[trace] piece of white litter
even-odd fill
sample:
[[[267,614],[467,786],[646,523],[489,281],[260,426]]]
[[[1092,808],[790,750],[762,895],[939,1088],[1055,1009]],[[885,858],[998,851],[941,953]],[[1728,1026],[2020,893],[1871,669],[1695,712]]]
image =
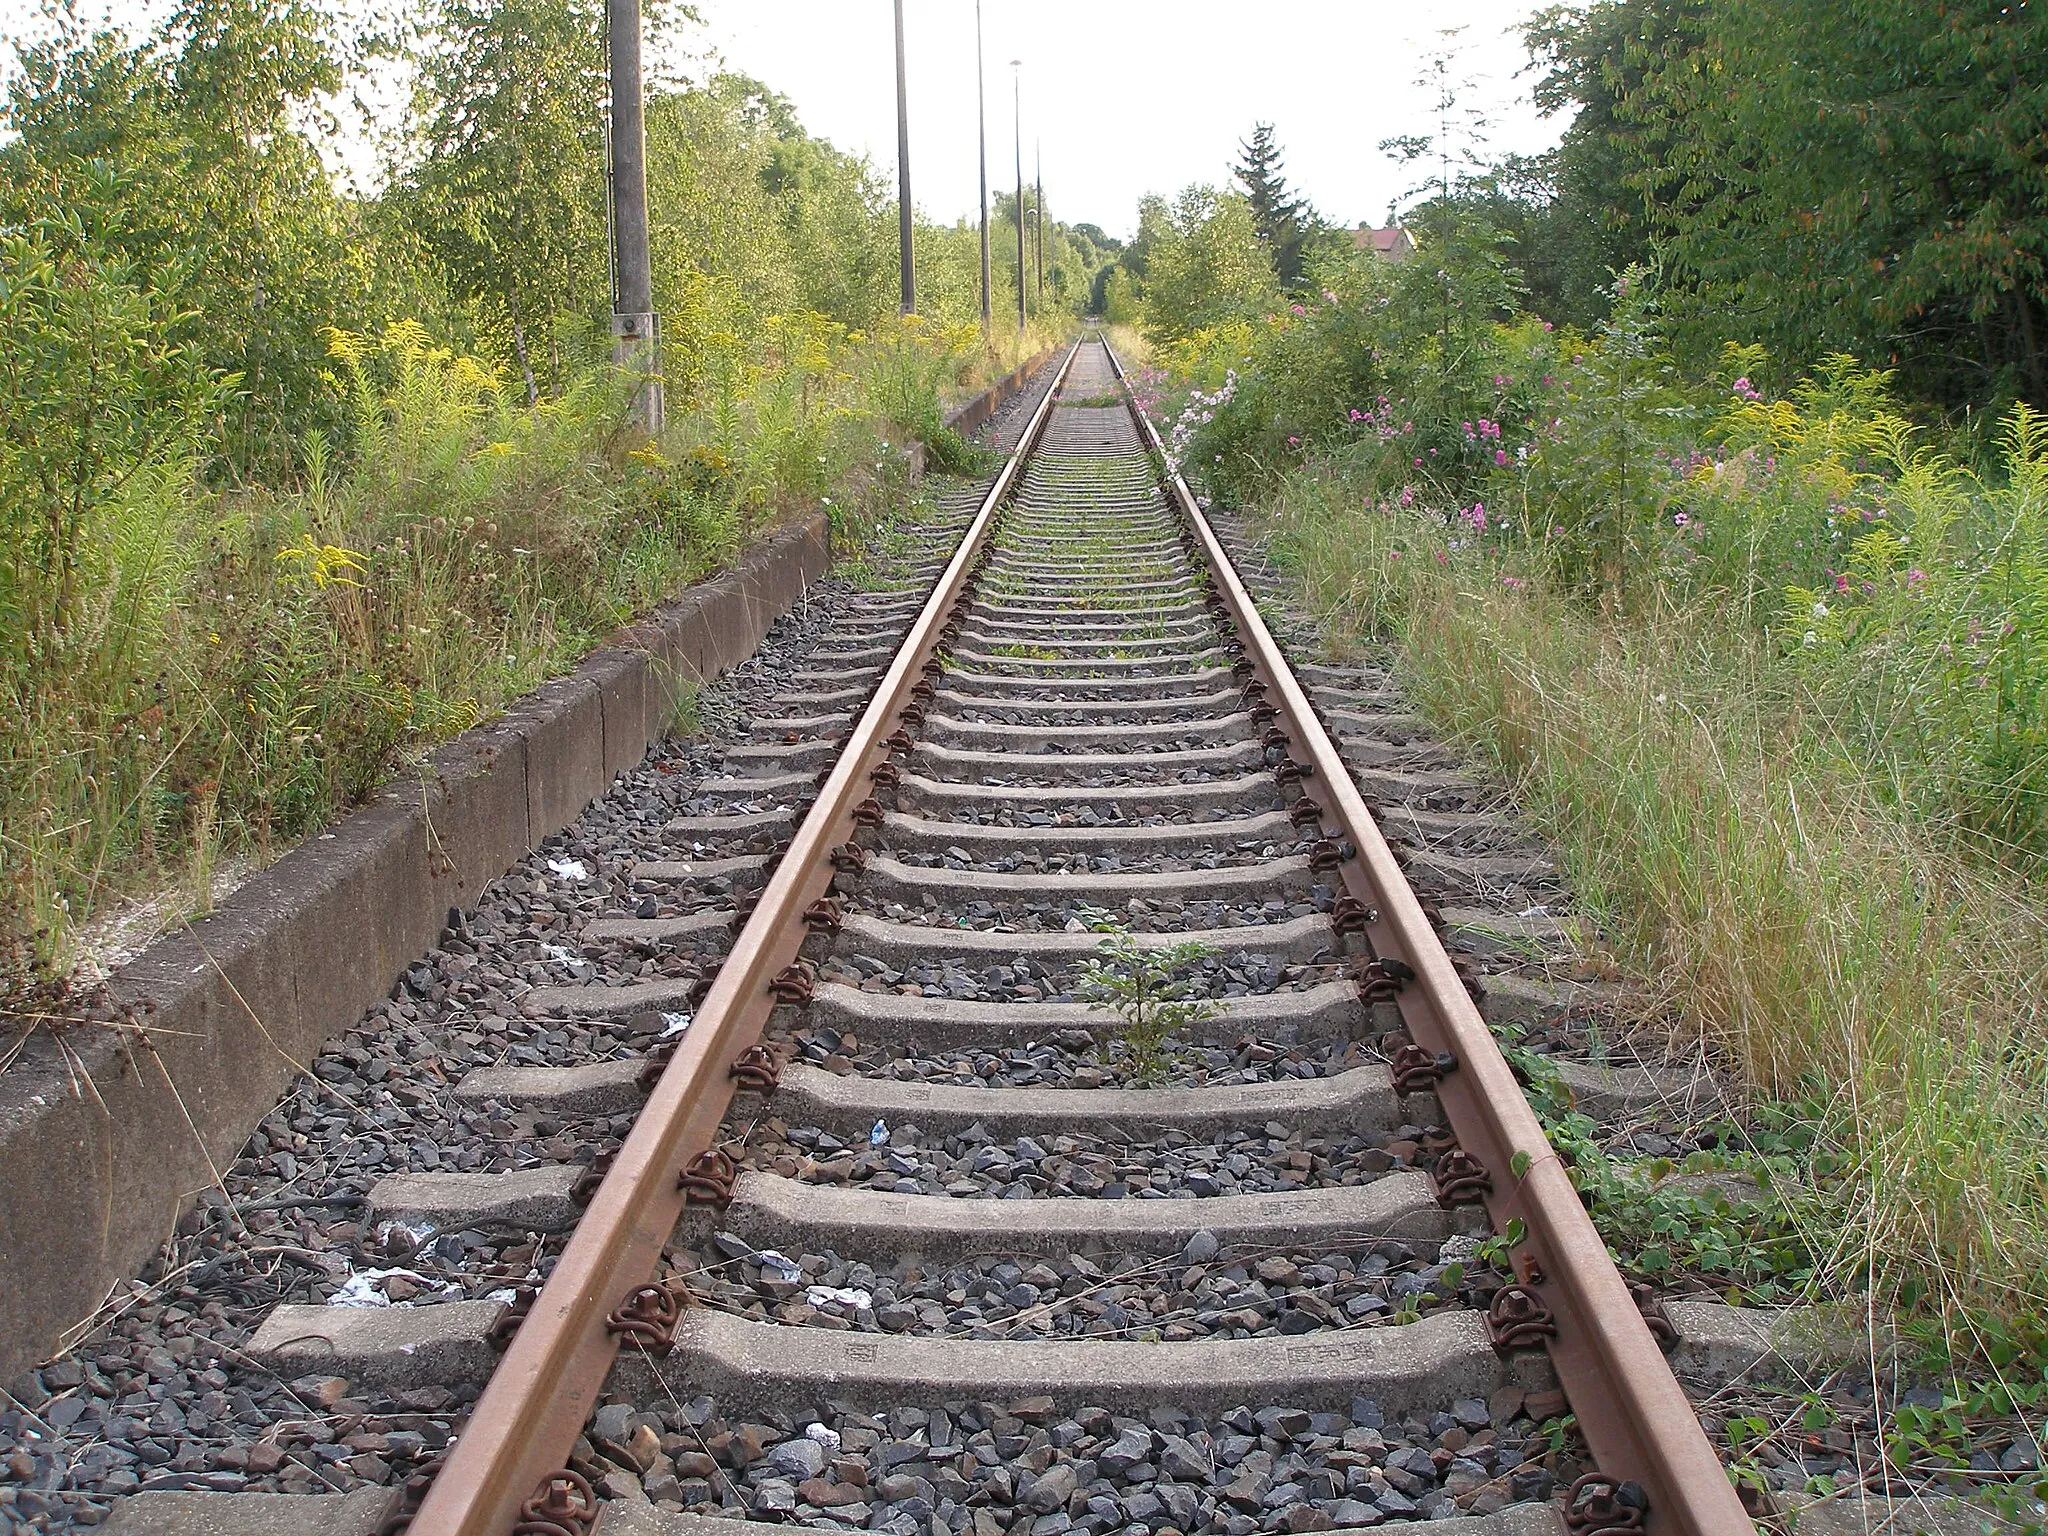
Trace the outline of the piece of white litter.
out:
[[[590,872],[581,860],[574,859],[549,859],[548,864],[549,869],[565,881],[580,882],[590,878]]]
[[[775,1271],[775,1278],[791,1283],[799,1282],[802,1277],[801,1266],[776,1250],[761,1250],[753,1256],[755,1262],[765,1271]]]
[[[834,1303],[857,1309],[865,1309],[872,1307],[872,1296],[869,1291],[856,1288],[837,1288],[821,1285],[812,1285],[805,1293],[806,1303],[814,1307],[822,1307]]]
[[[511,1288],[502,1288],[489,1293],[482,1299],[509,1305],[515,1302],[517,1298],[517,1291]]]
[[[870,1130],[869,1139],[871,1146],[878,1146],[887,1141],[889,1134],[888,1129],[884,1120],[878,1119]]]
[[[376,1240],[379,1247],[388,1249],[388,1242],[393,1232],[404,1232],[416,1249],[438,1231],[431,1223],[425,1221],[409,1222],[393,1219],[381,1223],[376,1232]]]
[[[821,1423],[811,1423],[804,1431],[805,1437],[819,1444],[829,1452],[840,1449],[842,1442],[840,1434],[835,1430]]]
[[[662,1035],[665,1037],[681,1033],[688,1029],[692,1021],[693,1015],[687,1012],[665,1012],[660,1015],[663,1026]]]
[[[573,951],[560,945],[546,944],[542,948],[547,957],[553,960],[565,963],[573,962],[581,958]]]
[[[1525,909],[1517,915],[1522,918],[1545,917],[1551,915],[1547,905],[1535,905]]]
[[[393,1302],[380,1287],[392,1277],[401,1277],[416,1283],[424,1291],[431,1291],[443,1296],[460,1290],[459,1286],[441,1285],[416,1272],[402,1268],[359,1270],[350,1274],[326,1304],[343,1307],[412,1307],[411,1301]]]

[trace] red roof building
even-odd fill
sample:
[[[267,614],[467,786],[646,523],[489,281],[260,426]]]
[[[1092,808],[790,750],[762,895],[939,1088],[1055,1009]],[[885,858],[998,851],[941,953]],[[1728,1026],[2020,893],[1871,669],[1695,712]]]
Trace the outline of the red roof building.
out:
[[[1417,248],[1417,242],[1409,230],[1397,223],[1384,229],[1361,224],[1353,233],[1355,245],[1362,250],[1371,250],[1395,264],[1405,261]]]

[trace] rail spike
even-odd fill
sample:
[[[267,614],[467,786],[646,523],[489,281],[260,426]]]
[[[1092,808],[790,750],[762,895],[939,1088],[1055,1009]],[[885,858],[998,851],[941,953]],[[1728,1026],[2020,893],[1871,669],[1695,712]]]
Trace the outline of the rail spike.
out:
[[[779,1084],[782,1059],[770,1046],[758,1044],[749,1048],[735,1059],[728,1074],[740,1088],[764,1094],[773,1092]]]
[[[1565,1523],[1574,1536],[1631,1536],[1642,1529],[1648,1512],[1649,1502],[1645,1490],[1637,1483],[1617,1480],[1597,1471],[1580,1476],[1570,1487],[1565,1502]]]
[[[815,983],[811,970],[800,961],[783,968],[769,983],[768,990],[779,1004],[786,1004],[800,1008],[809,1005],[813,999]]]
[[[664,1284],[646,1284],[634,1288],[606,1320],[607,1331],[628,1344],[638,1347],[657,1359],[673,1351],[676,1333],[684,1311],[684,1297],[675,1290]]]
[[[714,1146],[697,1155],[678,1179],[678,1188],[688,1201],[723,1209],[731,1203],[737,1178],[740,1170],[730,1151],[725,1146]]]
[[[575,1471],[565,1468],[547,1476],[520,1507],[518,1519],[512,1529],[512,1536],[592,1536],[602,1505],[588,1480]]]
[[[1476,1202],[1492,1188],[1490,1173],[1474,1155],[1455,1145],[1444,1150],[1439,1156],[1433,1172],[1433,1178],[1439,1201],[1447,1206]]]
[[[1629,1287],[1633,1298],[1660,1349],[1668,1353],[1676,1348],[1680,1340],[1676,1327],[1665,1312],[1658,1291],[1649,1284],[1631,1281]]]
[[[1403,1096],[1435,1089],[1445,1076],[1456,1069],[1458,1058],[1451,1052],[1433,1053],[1421,1045],[1411,1042],[1400,1047],[1389,1061],[1390,1078],[1395,1091]]]
[[[389,1509],[375,1531],[375,1536],[406,1536],[432,1482],[447,1458],[445,1450],[413,1465],[412,1470],[399,1489]]]
[[[493,1349],[501,1353],[508,1348],[531,1310],[538,1293],[536,1288],[526,1285],[515,1287],[512,1299],[486,1333],[486,1340]]]
[[[1363,962],[1355,967],[1354,974],[1360,1001],[1368,1006],[1395,1000],[1403,988],[1417,976],[1413,967],[1395,957],[1379,956]]]
[[[1516,1350],[1537,1347],[1558,1336],[1556,1319],[1547,1304],[1537,1292],[1521,1284],[1509,1284],[1495,1293],[1489,1304],[1485,1319],[1490,1342],[1496,1351],[1503,1354]]]
[[[1363,933],[1380,918],[1379,910],[1360,901],[1347,892],[1338,895],[1333,903],[1330,914],[1333,929],[1339,933]]]
[[[571,1189],[571,1198],[578,1206],[586,1206],[593,1199],[616,1157],[614,1150],[597,1153],[591,1163],[577,1179]]]

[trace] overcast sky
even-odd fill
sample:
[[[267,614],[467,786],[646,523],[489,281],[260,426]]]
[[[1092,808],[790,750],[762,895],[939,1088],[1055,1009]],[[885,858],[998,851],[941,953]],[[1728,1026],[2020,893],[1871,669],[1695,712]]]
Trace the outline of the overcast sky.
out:
[[[992,182],[1013,179],[1010,60],[1021,58],[1027,178],[1035,139],[1043,142],[1048,213],[1128,234],[1139,196],[1226,177],[1238,143],[1258,120],[1274,122],[1290,176],[1332,220],[1381,222],[1389,205],[1416,177],[1378,151],[1383,138],[1429,130],[1430,94],[1413,83],[1442,28],[1463,26],[1464,71],[1481,76],[1474,96],[1492,119],[1496,150],[1536,151],[1552,144],[1562,124],[1539,118],[1529,100],[1521,27],[1536,6],[1523,0],[1437,0],[1431,5],[1374,0],[1301,0],[1284,5],[1242,0],[984,0]],[[707,24],[698,39],[791,98],[811,130],[894,171],[893,11],[888,0],[695,0]],[[974,0],[905,0],[914,201],[942,220],[973,211],[977,196],[974,77]]]
[[[1042,143],[1048,209],[1053,217],[1129,234],[1140,195],[1226,179],[1240,141],[1259,120],[1275,123],[1289,177],[1334,222],[1377,222],[1417,177],[1377,149],[1383,138],[1431,131],[1431,93],[1415,84],[1428,54],[1444,46],[1441,29],[1462,27],[1460,74],[1476,79],[1470,98],[1490,117],[1493,150],[1532,152],[1552,145],[1563,124],[1537,117],[1530,102],[1521,27],[1535,5],[1528,0],[1438,0],[1427,6],[1383,0],[1300,0],[1284,5],[1225,0],[983,0],[992,183],[1013,179],[1011,59],[1021,59],[1026,175]],[[896,164],[891,0],[694,0],[706,25],[682,33],[686,70],[700,71],[715,59],[759,78],[794,101],[807,128],[893,173]],[[943,220],[972,215],[977,199],[974,0],[905,0],[914,200],[927,215]],[[81,10],[136,25],[165,9],[161,0],[82,0]],[[35,0],[0,0],[0,32],[33,26]],[[365,172],[371,155],[359,144],[345,157]],[[394,106],[400,93],[375,92]]]

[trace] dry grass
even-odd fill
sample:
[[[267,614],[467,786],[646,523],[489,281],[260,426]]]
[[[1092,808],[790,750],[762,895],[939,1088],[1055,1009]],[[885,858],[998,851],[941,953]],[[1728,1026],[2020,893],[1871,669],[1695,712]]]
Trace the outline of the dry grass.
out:
[[[1790,1103],[1815,1132],[1822,1293],[1874,1297],[1920,1317],[1957,1360],[1985,1355],[1979,1328],[2032,1330],[2048,1308],[2048,1054],[2041,1027],[2048,990],[2048,910],[2036,879],[1965,856],[1953,835],[1914,816],[1899,786],[1840,749],[1824,708],[1760,642],[1719,622],[1711,604],[1628,619],[1594,614],[1483,558],[1444,551],[1438,523],[1337,510],[1322,486],[1296,481],[1277,509],[1288,555],[1309,596],[1338,632],[1394,641],[1414,700],[1429,717],[1515,780],[1530,817],[1561,849],[1575,890],[1631,967],[1658,983],[1757,1099]]]

